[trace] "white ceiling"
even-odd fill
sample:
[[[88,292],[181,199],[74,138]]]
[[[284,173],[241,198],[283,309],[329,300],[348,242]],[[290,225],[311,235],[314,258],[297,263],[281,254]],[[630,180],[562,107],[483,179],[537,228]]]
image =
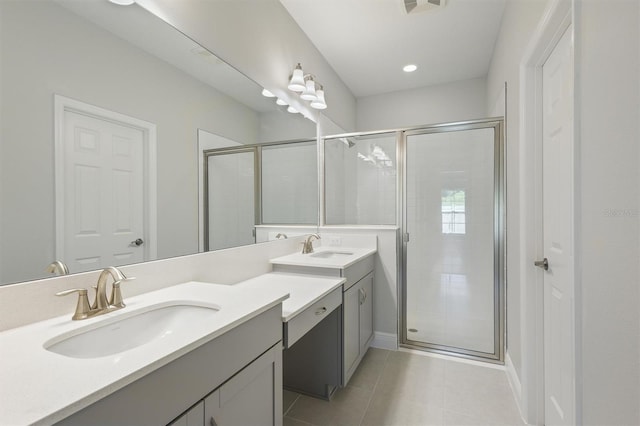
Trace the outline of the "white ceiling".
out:
[[[446,6],[438,10],[407,15],[402,10],[402,0],[280,0],[284,6],[354,94],[359,97],[408,89],[485,76],[489,67],[501,21],[505,0],[448,0]],[[418,64],[418,70],[412,73],[404,73],[401,68],[408,63]]]

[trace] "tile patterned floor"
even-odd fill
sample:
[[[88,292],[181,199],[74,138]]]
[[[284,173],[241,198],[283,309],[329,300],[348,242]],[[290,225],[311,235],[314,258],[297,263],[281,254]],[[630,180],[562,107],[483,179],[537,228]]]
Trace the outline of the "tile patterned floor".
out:
[[[286,391],[284,393],[284,426],[361,426],[386,425],[393,426],[454,425],[458,426],[477,425],[495,425],[508,426],[523,425],[504,371],[456,361],[403,352],[395,352],[372,348],[368,352],[346,388],[338,390],[329,402]]]

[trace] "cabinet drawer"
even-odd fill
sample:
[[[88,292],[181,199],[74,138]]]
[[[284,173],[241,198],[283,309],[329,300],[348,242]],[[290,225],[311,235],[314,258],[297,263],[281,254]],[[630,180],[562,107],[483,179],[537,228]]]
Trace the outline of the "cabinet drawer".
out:
[[[374,270],[374,256],[373,254],[357,262],[343,270],[342,276],[347,279],[344,285],[344,289],[345,291],[352,286],[369,273]]]
[[[299,339],[321,321],[342,303],[342,285],[327,295],[322,298],[289,321],[284,324],[284,347],[287,348],[293,345]]]

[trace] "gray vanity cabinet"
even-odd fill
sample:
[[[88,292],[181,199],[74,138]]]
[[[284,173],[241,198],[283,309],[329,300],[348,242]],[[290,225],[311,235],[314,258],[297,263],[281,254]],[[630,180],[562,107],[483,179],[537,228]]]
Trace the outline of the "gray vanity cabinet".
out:
[[[210,426],[212,416],[218,426],[233,425],[263,425],[282,426],[282,305],[277,305],[195,349],[63,420],[58,424],[79,426],[94,425],[108,426],[135,425],[140,426],[169,424],[179,426]]]
[[[171,423],[170,426],[204,426],[204,401],[200,401],[200,402],[183,414],[178,418]]]
[[[346,288],[343,294],[343,309],[344,313],[343,330],[343,351],[344,355],[343,366],[343,384],[345,387],[368,348],[373,337],[373,273],[370,272],[350,287]]]
[[[247,366],[218,388],[172,422],[169,426],[228,426],[265,425],[281,425],[278,413],[281,407],[275,403],[280,399],[277,394],[280,390],[282,385],[279,377],[280,349],[274,347]]]
[[[278,392],[282,392],[281,373],[278,378],[276,348],[272,349],[263,355],[204,399],[204,415],[205,425],[232,426],[261,425],[276,425],[282,421],[276,418],[281,415],[282,407],[275,404],[279,399],[276,395],[276,386],[278,386]]]

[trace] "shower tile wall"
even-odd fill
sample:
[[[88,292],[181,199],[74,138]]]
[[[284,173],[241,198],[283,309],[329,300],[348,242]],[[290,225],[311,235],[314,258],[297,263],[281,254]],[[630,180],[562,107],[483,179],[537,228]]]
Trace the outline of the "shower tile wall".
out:
[[[396,160],[395,135],[366,139],[351,140],[351,147],[347,140],[333,139],[325,141],[326,224],[389,225],[396,225],[396,177],[397,165]]]

